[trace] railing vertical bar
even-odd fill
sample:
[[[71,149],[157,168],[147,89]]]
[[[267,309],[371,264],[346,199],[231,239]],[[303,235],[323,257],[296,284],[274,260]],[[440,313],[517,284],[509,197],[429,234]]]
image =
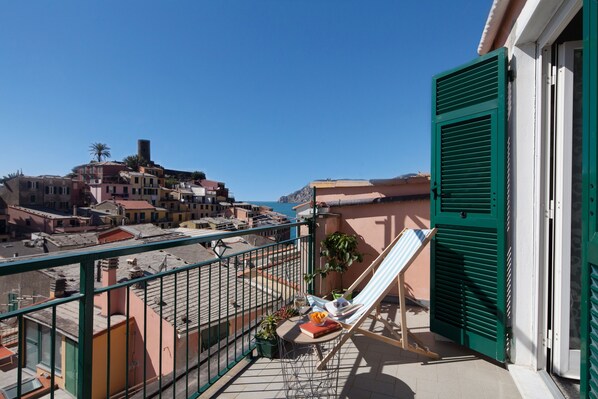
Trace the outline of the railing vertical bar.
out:
[[[258,267],[258,254],[257,250],[251,252],[255,258],[255,284],[250,284],[248,288],[249,292],[249,298],[248,311],[249,316],[248,323],[249,332],[254,328],[255,328],[257,315],[257,306],[253,305],[254,301],[254,289],[258,281],[257,277]],[[251,338],[248,336],[250,347],[251,349]],[[257,298],[255,298],[255,304],[257,305]]]
[[[24,344],[26,332],[25,324],[23,319],[23,315],[18,315],[18,338],[19,336],[18,345],[18,355],[17,378],[17,396],[19,399],[22,395],[22,369],[24,361],[26,361],[24,350]]]
[[[50,399],[54,399],[55,376],[55,372],[56,364],[55,366],[56,347],[55,343],[56,339],[56,317],[57,307],[55,304],[52,308],[52,321],[51,326],[52,324],[51,335],[51,363],[50,367],[51,371],[50,386]]]
[[[198,286],[197,291],[198,289],[197,302],[197,332],[198,336],[197,341],[197,354],[198,358],[197,371],[197,393],[199,393],[201,385],[200,384],[201,381],[199,357],[201,352],[201,345],[200,341],[202,341],[201,330],[200,331],[201,319],[200,320],[201,312],[201,276],[202,272],[201,265],[198,269]]]
[[[178,273],[174,273],[174,299],[173,334],[173,393],[173,398],[176,397],[176,359],[177,349],[176,351],[177,345],[176,346],[177,338],[177,298],[178,294],[177,279]]]
[[[80,292],[83,296],[79,301],[79,318],[78,351],[78,379],[77,390],[79,399],[91,399],[92,375],[89,371],[93,369],[93,336],[94,284],[93,261],[86,260],[80,263]]]
[[[190,272],[188,269],[186,272],[186,305],[185,320],[186,326],[185,324],[186,338],[186,362],[185,385],[185,398],[189,398],[189,336],[189,331],[190,319],[189,308],[190,286]],[[198,368],[199,366],[199,352],[198,354]]]
[[[273,255],[274,261],[271,267],[267,270],[268,275],[266,277],[267,280],[272,278],[268,276],[271,276],[276,279],[276,283],[271,285],[273,286],[272,292],[280,292],[280,281],[274,271],[274,270],[279,268],[278,264],[279,260],[280,244],[277,244],[274,251]],[[281,299],[275,298],[274,305],[277,309],[281,307],[283,299],[281,294]],[[276,290],[274,290],[274,287],[276,287]]]
[[[219,259],[218,278],[218,303],[217,334],[217,338],[216,336],[218,350],[217,353],[217,376],[221,375],[221,343],[220,345],[221,337],[222,304],[222,258]]]
[[[148,339],[147,334],[147,308],[148,304],[147,297],[147,288],[148,282],[143,282],[144,296],[143,324],[143,343],[144,347],[143,358],[143,398],[147,397],[147,343]]]
[[[277,245],[276,260],[276,274],[272,274],[275,276],[277,284],[277,291],[280,295],[280,305],[284,305],[285,300],[284,297],[283,292],[281,288],[282,284],[282,272],[284,265],[281,259],[281,252],[280,248],[282,247],[281,244]],[[282,259],[284,259],[284,251],[286,251],[283,247],[282,249]]]
[[[208,324],[207,322],[208,328],[208,346],[207,344],[208,352],[208,359],[212,358],[211,357],[211,335],[212,325],[211,327],[212,292],[211,288],[212,286],[212,272],[213,268],[212,265],[209,269],[208,280],[209,293],[208,294]],[[209,383],[211,380],[211,362],[208,361],[208,371],[207,382]]]
[[[106,291],[107,299],[107,350],[106,359],[107,357],[106,366],[106,398],[109,399],[110,397],[110,382],[111,348],[111,303],[112,291]]]
[[[238,314],[237,310],[239,305],[238,302],[238,271],[236,267],[238,264],[238,254],[235,257],[235,286],[234,293],[235,291],[234,300],[235,305],[234,308],[234,327],[233,329],[236,336],[238,329]],[[237,343],[238,339],[234,339],[234,346],[235,360],[238,356],[238,352]]]
[[[308,249],[309,250],[308,257],[308,271],[310,274],[314,271],[316,255],[315,252],[315,246],[316,222],[317,218],[316,209],[316,199],[317,193],[315,187],[313,187],[312,196],[312,217],[310,220],[308,227],[309,234]],[[314,279],[312,279],[308,286],[308,290],[310,294],[314,294]]]
[[[242,282],[242,293],[241,316],[241,326],[243,333],[245,330],[245,286],[247,285]],[[246,349],[245,348],[245,334],[242,334],[242,338],[241,347],[242,353],[245,353]],[[252,274],[251,265],[251,260],[249,263],[249,267],[248,271],[249,275],[249,279],[251,280],[251,272]],[[245,259],[245,252],[243,255],[243,267],[244,269],[246,264]],[[248,347],[249,345],[249,339],[251,338],[248,338]]]
[[[127,286],[126,291],[126,331],[125,338],[126,336],[125,349],[125,399],[128,399],[129,395],[129,351],[130,329],[130,286]]]
[[[261,249],[262,255],[262,259],[265,259],[266,264],[262,264],[262,268],[260,271],[260,275],[261,283],[261,287],[260,292],[256,293],[261,296],[261,306],[260,304],[262,318],[266,312],[266,310],[264,306],[264,271],[268,264],[268,252],[266,252],[265,258],[264,255],[264,248]]]
[[[163,341],[163,330],[162,326],[163,316],[163,276],[160,276],[160,286],[159,305],[160,309],[159,314],[160,312],[159,329],[159,371],[158,375],[159,395],[160,399],[162,396],[162,363]]]
[[[228,368],[230,356],[229,354],[230,346],[228,338],[230,330],[230,302],[231,298],[230,291],[230,275],[232,271],[230,267],[230,258],[227,258],[227,279],[226,290],[227,294],[226,299],[226,313],[227,327],[225,345],[226,343],[226,361],[227,367],[224,369],[227,370]]]

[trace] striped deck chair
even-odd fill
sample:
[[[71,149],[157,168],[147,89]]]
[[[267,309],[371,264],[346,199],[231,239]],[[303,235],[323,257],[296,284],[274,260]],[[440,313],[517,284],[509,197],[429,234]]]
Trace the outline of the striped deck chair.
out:
[[[404,274],[417,256],[436,233],[436,229],[419,230],[409,229],[404,229],[393,241],[352,284],[344,295],[348,295],[372,272],[373,276],[352,302],[364,305],[345,319],[339,321],[346,331],[339,341],[317,366],[319,370],[324,369],[326,364],[348,339],[356,333],[360,333],[364,335],[401,348],[436,359],[440,358],[437,354],[428,350],[421,341],[412,334],[407,327],[406,316]],[[391,289],[394,281],[398,282],[400,313],[400,326],[380,316],[380,303]],[[368,317],[381,322],[394,338],[390,338],[359,327]],[[317,308],[323,308],[327,301],[314,296],[307,297],[311,305]],[[410,338],[414,343],[410,343]]]

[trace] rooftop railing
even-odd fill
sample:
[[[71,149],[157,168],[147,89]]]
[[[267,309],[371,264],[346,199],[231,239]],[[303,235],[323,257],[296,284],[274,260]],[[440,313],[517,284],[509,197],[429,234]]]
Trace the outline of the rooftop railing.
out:
[[[30,380],[38,375],[50,398],[54,398],[54,386],[63,389],[80,398],[107,398],[160,397],[166,393],[173,397],[197,397],[242,359],[251,354],[255,346],[254,333],[263,315],[290,303],[295,292],[309,290],[303,279],[303,274],[313,270],[314,248],[312,227],[309,234],[257,247],[230,242],[241,236],[310,225],[311,221],[232,232],[219,232],[212,235],[112,248],[26,259],[12,259],[0,264],[0,279],[21,278],[21,290],[29,283],[39,290],[46,286],[54,292],[50,297],[28,306],[0,313],[7,339],[0,341],[13,354],[10,366],[0,364],[0,373],[15,376],[12,386],[0,387],[21,398],[34,386]],[[213,247],[215,255],[208,256],[207,247]]]

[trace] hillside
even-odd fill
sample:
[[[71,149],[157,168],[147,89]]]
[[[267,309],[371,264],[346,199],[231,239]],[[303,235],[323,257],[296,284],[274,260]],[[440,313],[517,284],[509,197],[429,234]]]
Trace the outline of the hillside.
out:
[[[307,185],[302,188],[290,194],[285,196],[281,196],[278,201],[282,203],[303,203],[311,201],[312,191],[309,187],[309,185]]]

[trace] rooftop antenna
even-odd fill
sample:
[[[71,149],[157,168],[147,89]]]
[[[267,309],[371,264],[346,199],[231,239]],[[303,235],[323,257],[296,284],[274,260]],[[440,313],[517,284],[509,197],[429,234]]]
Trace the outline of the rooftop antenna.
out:
[[[164,258],[159,268],[159,272],[163,271],[167,271],[167,255],[164,255]]]

